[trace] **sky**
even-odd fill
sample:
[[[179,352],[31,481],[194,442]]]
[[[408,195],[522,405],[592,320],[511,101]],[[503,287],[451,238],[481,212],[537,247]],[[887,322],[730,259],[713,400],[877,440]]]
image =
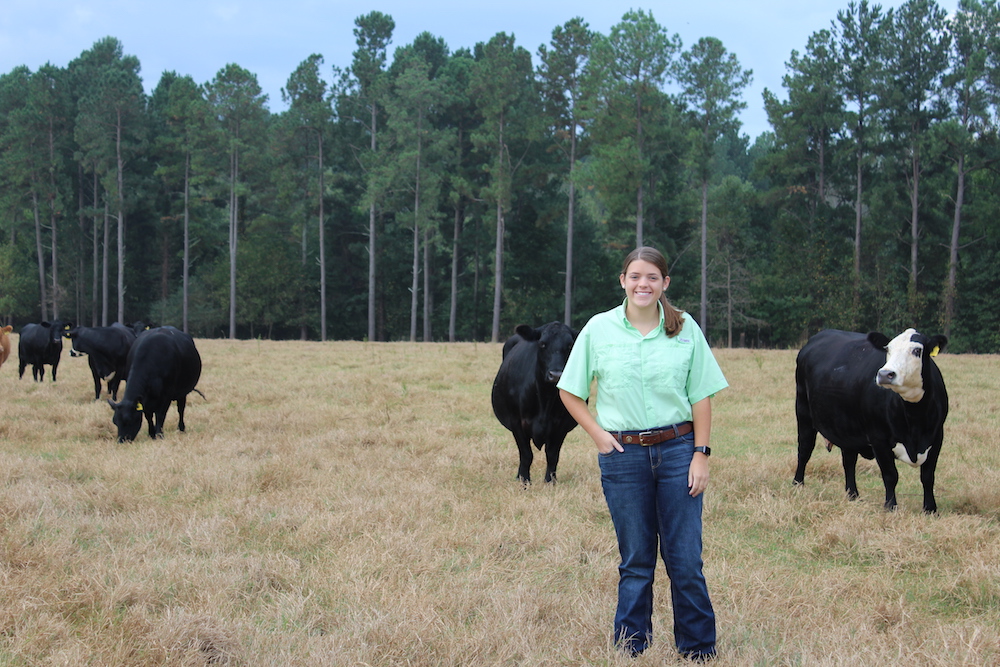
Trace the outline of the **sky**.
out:
[[[280,91],[295,68],[314,52],[325,57],[324,72],[329,82],[333,66],[348,68],[356,45],[353,32],[355,18],[375,10],[391,15],[396,24],[389,55],[424,31],[443,39],[451,51],[485,42],[500,31],[513,35],[517,44],[529,50],[537,66],[538,46],[550,43],[552,29],[579,15],[593,30],[607,34],[629,8],[646,10],[670,34],[679,36],[685,51],[703,37],[716,37],[754,76],[743,97],[748,107],[741,113],[742,131],[752,139],[769,129],[761,94],[768,88],[781,99],[788,99],[781,82],[792,50],[803,52],[809,35],[830,25],[851,0],[648,0],[634,5],[603,0],[433,0],[421,4],[412,0],[353,0],[173,0],[169,2],[145,0],[9,0],[0,12],[0,74],[25,64],[33,71],[47,62],[62,68],[103,37],[112,36],[122,42],[124,53],[139,58],[144,87],[151,92],[165,70],[191,76],[198,83],[210,82],[225,65],[233,62],[256,75],[274,113],[284,109]],[[940,7],[953,13],[958,0],[938,0]],[[871,1],[886,8],[902,5],[902,0]]]

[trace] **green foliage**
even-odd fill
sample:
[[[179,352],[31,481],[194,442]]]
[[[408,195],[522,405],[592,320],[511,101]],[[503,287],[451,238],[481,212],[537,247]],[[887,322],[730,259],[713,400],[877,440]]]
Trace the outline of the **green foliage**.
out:
[[[793,348],[820,327],[890,331],[911,326],[949,335],[952,351],[996,352],[1000,186],[997,182],[1000,16],[995,0],[962,0],[952,17],[931,0],[910,0],[888,11],[864,1],[849,4],[788,57],[782,91],[765,91],[764,103],[773,130],[756,138],[741,134],[738,118],[750,74],[718,39],[703,36],[687,48],[646,10],[630,10],[605,34],[591,31],[581,16],[555,28],[537,61],[507,33],[453,52],[443,40],[426,31],[388,57],[395,21],[377,10],[356,18],[353,61],[327,70],[322,55],[311,54],[291,73],[281,95],[288,109],[272,114],[254,74],[231,62],[207,83],[166,71],[147,100],[139,78],[139,62],[113,36],[99,40],[66,67],[16,68],[0,75],[0,313],[22,323],[57,310],[79,319],[143,319],[186,326],[204,336],[228,335],[478,341],[507,334],[516,324],[568,319],[576,327],[619,301],[619,260],[639,241],[663,249],[672,267],[671,299],[693,314],[702,304],[712,342]]]

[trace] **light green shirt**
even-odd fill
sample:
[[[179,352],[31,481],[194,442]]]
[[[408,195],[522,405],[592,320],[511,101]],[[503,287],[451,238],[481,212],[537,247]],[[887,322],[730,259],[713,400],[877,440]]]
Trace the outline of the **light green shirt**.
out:
[[[668,337],[663,330],[663,313],[660,307],[660,325],[644,336],[627,321],[624,302],[619,307],[593,316],[580,333],[567,362],[557,387],[586,400],[589,396],[591,381],[597,379],[596,418],[600,426],[608,431],[649,429],[691,420],[693,404],[727,387],[727,382],[698,324],[686,313],[681,331],[675,337]]]

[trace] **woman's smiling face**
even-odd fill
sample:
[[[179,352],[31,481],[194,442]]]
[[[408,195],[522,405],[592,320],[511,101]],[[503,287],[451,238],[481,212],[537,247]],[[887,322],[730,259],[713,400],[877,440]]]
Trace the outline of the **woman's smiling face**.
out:
[[[620,282],[631,305],[641,308],[655,306],[661,295],[669,284],[669,277],[663,275],[656,265],[645,260],[637,259],[629,264],[625,272],[620,275]]]

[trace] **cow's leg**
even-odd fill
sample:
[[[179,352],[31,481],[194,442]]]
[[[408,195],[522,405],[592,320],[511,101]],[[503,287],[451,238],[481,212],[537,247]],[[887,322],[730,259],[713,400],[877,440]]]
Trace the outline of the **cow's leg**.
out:
[[[887,446],[875,446],[875,457],[880,469],[885,489],[885,499],[884,508],[891,511],[896,509],[897,503],[895,491],[898,480],[898,472],[896,468],[895,459],[891,449]]]
[[[101,392],[101,380],[99,372],[91,364],[91,369],[94,382],[95,390],[95,400],[99,400]],[[117,398],[113,396],[114,400],[117,400]]]
[[[533,459],[533,453],[531,447],[530,439],[523,431],[517,430],[513,432],[519,453],[519,465],[517,477],[524,485],[530,484],[530,469]]]
[[[545,483],[554,483],[557,481],[556,470],[559,460],[561,449],[565,436],[560,437],[556,436],[548,441],[545,448],[546,454],[546,468]]]
[[[156,416],[154,412],[145,409],[144,413],[147,423],[149,437],[154,439],[157,437]]]
[[[51,381],[54,382],[56,381],[56,376],[58,364],[58,360],[56,363],[52,364],[51,375]]]
[[[859,453],[855,450],[841,447],[841,451],[843,468],[845,476],[845,489],[849,499],[854,500],[859,499],[859,494],[856,481],[856,465]]]
[[[924,463],[920,466],[920,477],[923,489],[923,512],[931,514],[937,513],[937,507],[934,495],[935,472],[941,444],[939,439],[930,449],[927,453],[927,458]]]
[[[184,413],[186,406],[186,396],[181,396],[183,397],[178,398],[176,402],[179,416],[179,421],[178,428],[181,432],[185,431]]]
[[[803,485],[806,466],[811,457],[816,444],[817,431],[813,426],[811,418],[808,413],[808,409],[803,396],[803,392],[799,392],[796,401],[796,410],[798,429],[798,461],[793,481],[794,485]]]
[[[156,423],[156,437],[160,438],[164,438],[164,428],[166,415],[170,405],[168,401],[166,405],[162,410],[158,410],[155,415]]]
[[[24,360],[19,360],[19,379],[22,379],[23,377],[24,372],[26,368],[27,364]]]

